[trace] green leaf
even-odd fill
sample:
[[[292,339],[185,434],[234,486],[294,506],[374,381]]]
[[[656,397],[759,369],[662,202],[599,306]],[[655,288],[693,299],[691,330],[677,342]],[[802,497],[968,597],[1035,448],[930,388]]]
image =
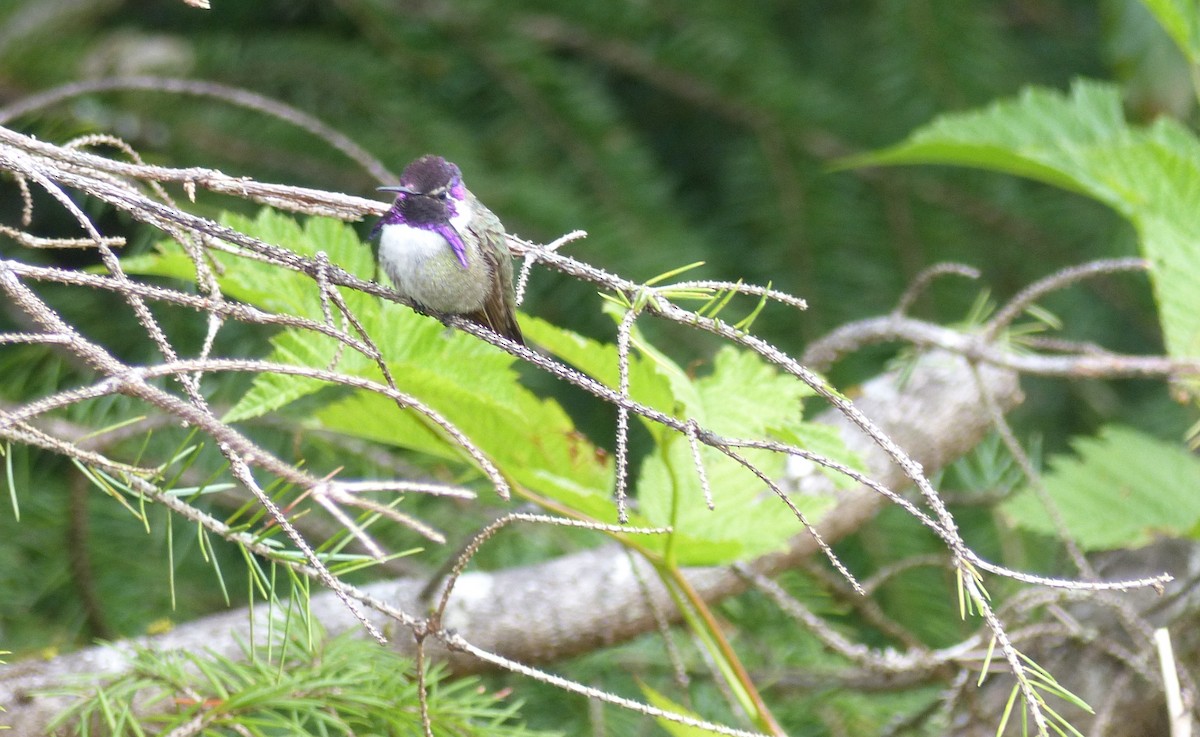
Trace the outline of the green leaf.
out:
[[[1052,460],[1043,482],[1058,508],[1068,532],[1086,550],[1125,548],[1147,544],[1160,535],[1175,536],[1194,534],[1200,519],[1200,460],[1178,447],[1123,426],[1106,426],[1097,437],[1078,439],[1073,443],[1074,455],[1060,455]],[[1049,515],[1027,488],[1005,503],[1002,509],[1018,526],[1041,533],[1056,534]]]
[[[848,165],[877,165],[930,163],[974,166],[1032,178],[1090,196],[1112,207],[1131,222],[1137,230],[1143,255],[1151,262],[1153,284],[1169,354],[1181,358],[1200,356],[1200,247],[1200,145],[1192,133],[1176,121],[1165,117],[1146,127],[1130,126],[1123,117],[1119,89],[1113,85],[1077,80],[1069,95],[1046,89],[1027,89],[1016,99],[995,103],[982,110],[943,116],[924,127],[897,146],[849,160]]]
[[[283,374],[264,374],[256,376],[251,388],[223,418],[225,422],[237,422],[255,418],[277,410],[303,397],[314,393],[328,385],[324,382],[306,377]],[[302,366],[320,367],[329,365],[336,354],[336,343],[333,339],[306,331],[286,330],[270,340],[274,349],[268,359],[274,362]]]
[[[359,241],[353,230],[341,222],[326,218],[308,218],[303,225],[289,217],[265,208],[253,219],[226,212],[219,220],[222,224],[268,243],[284,247],[311,258],[323,250],[332,263],[360,278],[371,279],[374,273],[373,257],[369,247]],[[218,281],[225,296],[273,311],[320,320],[322,313],[318,290],[314,281],[306,275],[231,253],[208,248],[207,254],[218,266]],[[130,273],[171,277],[191,281],[196,280],[195,265],[174,241],[163,241],[158,244],[156,253],[128,258],[122,261],[123,268]],[[342,294],[353,311],[374,299],[368,295],[347,292]]]
[[[522,329],[526,336],[544,350],[615,391],[620,387],[616,343],[601,343],[553,325],[538,318],[531,318],[522,321]],[[676,400],[669,378],[654,364],[633,353],[630,357],[630,398],[668,414],[674,414]]]
[[[649,704],[663,710],[690,717],[698,721],[705,721],[699,714],[676,702],[644,683],[639,682],[639,686],[646,698]],[[718,733],[698,727],[684,724],[668,719],[656,717],[656,721],[661,728],[674,737],[705,737]]]
[[[749,470],[713,448],[701,446],[700,454],[716,511],[707,508],[691,448],[686,436],[661,432],[657,450],[644,461],[636,487],[641,510],[654,525],[671,525],[676,529],[672,543],[677,561],[682,565],[709,565],[749,558],[783,548],[790,537],[801,531],[800,523],[780,499]],[[792,377],[781,374],[754,354],[726,346],[717,353],[711,374],[692,381],[695,406],[689,408],[690,415],[704,418],[705,427],[728,438],[766,439],[778,428],[794,433],[802,424],[802,400],[812,390]],[[779,478],[787,462],[784,455],[764,450],[744,449],[737,452],[769,478]],[[813,521],[833,502],[825,497],[792,497]]]
[[[640,353],[646,371],[652,374],[669,389],[673,402],[671,407],[660,407],[665,413],[677,416],[690,416],[698,422],[707,425],[701,398],[697,396],[694,385],[686,370],[647,340],[635,324],[630,330],[630,345]],[[654,425],[647,425],[653,429]]]
[[[437,368],[389,361],[401,389],[433,408],[456,426],[514,481],[603,521],[612,522],[616,517],[611,495],[612,473],[611,461],[575,428],[561,407],[552,401],[540,399],[519,385],[510,373],[478,373],[471,379],[448,376]],[[353,392],[320,408],[313,418],[324,429],[422,452],[442,459],[469,462],[464,451],[430,420],[414,410],[400,410],[389,398],[366,392]]]
[[[425,404],[459,429],[512,480],[603,520],[616,520],[611,498],[612,472],[610,460],[576,430],[566,413],[554,402],[541,399],[520,385],[512,356],[465,333],[447,330],[442,324],[397,304],[347,290],[342,296],[368,335],[374,340],[400,392]],[[380,394],[357,389],[334,393],[300,421],[310,426],[405,448],[445,460],[473,464],[465,450],[431,418]],[[225,222],[247,234],[310,256],[322,250],[336,264],[361,277],[370,278],[374,270],[371,252],[344,223],[312,217],[302,227],[288,217],[266,210],[253,220],[231,216]],[[214,253],[223,270],[218,279],[226,295],[271,310],[323,320],[319,289],[310,277],[234,255]],[[285,329],[272,338],[268,360],[289,365],[326,369],[383,383],[382,373],[373,360],[322,335],[307,330]],[[230,421],[248,419],[283,408],[330,385],[311,378],[279,374],[258,375],[249,390],[225,418]],[[126,261],[131,272],[194,279],[194,266],[174,243],[164,243],[159,254]],[[573,339],[545,324],[530,333],[565,344]]]
[[[1143,4],[1148,8],[1192,64],[1200,64],[1200,15],[1194,0],[1142,0]]]
[[[866,465],[859,454],[851,450],[846,446],[840,430],[833,426],[810,422],[806,422],[798,425],[782,426],[772,428],[771,433],[782,441],[839,462],[852,469],[866,473]],[[817,465],[818,470],[832,480],[835,486],[840,489],[849,489],[857,486],[858,482],[842,473]]]
[[[701,447],[700,456],[717,511],[708,510],[688,437],[646,422],[657,441],[656,450],[644,460],[635,484],[638,506],[649,524],[676,528],[670,542],[679,565],[712,565],[745,559],[781,548],[802,528],[791,512],[753,473],[713,448]],[[856,463],[837,438],[802,420],[802,399],[813,391],[793,377],[784,375],[752,353],[726,347],[717,352],[710,374],[694,379],[671,358],[654,347],[635,329],[632,333],[630,363],[630,391],[632,398],[678,418],[692,417],[709,430],[731,438],[770,439],[819,443],[818,451],[850,463]],[[616,345],[598,343],[532,318],[524,323],[526,335],[551,353],[615,390],[618,385]],[[738,452],[770,478],[782,475],[787,457],[768,451],[748,449]],[[832,502],[824,497],[794,498],[814,518]],[[651,549],[662,549],[669,543],[663,538],[648,538],[642,543]]]

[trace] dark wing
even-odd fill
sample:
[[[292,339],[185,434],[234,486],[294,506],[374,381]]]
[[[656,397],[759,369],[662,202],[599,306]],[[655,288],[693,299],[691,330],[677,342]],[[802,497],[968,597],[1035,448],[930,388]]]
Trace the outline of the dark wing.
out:
[[[491,274],[499,276],[490,280],[492,288],[485,300],[482,310],[465,316],[487,327],[519,344],[525,345],[516,319],[512,261],[507,246],[503,226],[493,213],[481,204],[476,203],[476,216],[473,223],[480,246],[479,250]]]

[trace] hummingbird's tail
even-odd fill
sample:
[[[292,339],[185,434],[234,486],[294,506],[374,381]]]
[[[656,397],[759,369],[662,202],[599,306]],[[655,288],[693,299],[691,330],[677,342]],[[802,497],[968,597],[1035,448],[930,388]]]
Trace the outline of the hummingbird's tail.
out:
[[[515,314],[511,311],[489,311],[485,309],[470,313],[465,313],[464,317],[478,324],[488,328],[520,345],[525,345],[521,331],[517,322]]]

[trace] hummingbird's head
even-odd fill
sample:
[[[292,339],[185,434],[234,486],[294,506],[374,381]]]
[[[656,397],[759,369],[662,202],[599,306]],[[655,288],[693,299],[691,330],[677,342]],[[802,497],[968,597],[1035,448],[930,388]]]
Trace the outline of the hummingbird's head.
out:
[[[404,169],[398,185],[379,187],[380,191],[396,192],[396,197],[392,206],[371,232],[373,238],[387,225],[402,225],[438,233],[449,243],[455,256],[464,269],[468,267],[466,248],[460,230],[473,216],[459,167],[441,157],[432,154],[419,157]]]
[[[392,210],[385,219],[419,227],[448,223],[459,214],[459,205],[465,198],[466,192],[458,166],[437,155],[425,155],[410,163],[403,171],[399,185],[382,187],[377,189],[397,193]]]

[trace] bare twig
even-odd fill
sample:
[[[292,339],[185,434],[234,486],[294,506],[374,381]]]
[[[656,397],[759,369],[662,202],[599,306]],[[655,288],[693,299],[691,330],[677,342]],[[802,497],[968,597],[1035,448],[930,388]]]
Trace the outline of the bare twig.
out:
[[[566,691],[580,694],[589,698],[618,705],[636,712],[655,717],[665,719],[695,728],[733,737],[768,737],[762,733],[732,728],[703,720],[688,717],[628,699],[597,689],[588,687],[573,681],[507,659],[476,647],[457,634],[449,634],[443,638],[449,648],[469,653],[482,660],[494,663],[508,671],[528,676],[544,683],[548,683]]]
[[[886,342],[900,342],[926,348],[937,348],[955,353],[977,362],[1006,368],[1030,375],[1071,378],[1167,378],[1200,375],[1200,359],[1187,360],[1158,356],[1135,356],[1086,350],[1074,355],[1050,355],[1018,352],[984,341],[980,336],[897,315],[890,315],[854,322],[840,327],[809,346],[801,359],[804,364],[819,370],[826,369],[842,356],[871,345]]]
[[[1100,275],[1130,271],[1146,271],[1149,267],[1148,261],[1138,258],[1124,258],[1101,260],[1067,268],[1036,282],[1023,290],[997,312],[984,331],[983,338],[989,341],[993,339],[1031,305],[1046,294],[1066,287],[1085,279]]]
[[[74,82],[23,98],[18,102],[0,110],[0,126],[20,116],[55,105],[78,96],[120,90],[136,90],[207,97],[263,113],[287,122],[307,131],[335,148],[360,165],[382,184],[396,181],[396,175],[367,151],[340,132],[301,110],[247,90],[202,80],[137,76],[133,77],[121,77]],[[197,7],[207,8],[207,1]]]
[[[935,279],[941,276],[951,274],[974,280],[979,279],[981,275],[978,269],[967,265],[955,263],[939,263],[925,269],[916,276],[898,301],[892,314],[899,315],[904,315],[931,283]]]

